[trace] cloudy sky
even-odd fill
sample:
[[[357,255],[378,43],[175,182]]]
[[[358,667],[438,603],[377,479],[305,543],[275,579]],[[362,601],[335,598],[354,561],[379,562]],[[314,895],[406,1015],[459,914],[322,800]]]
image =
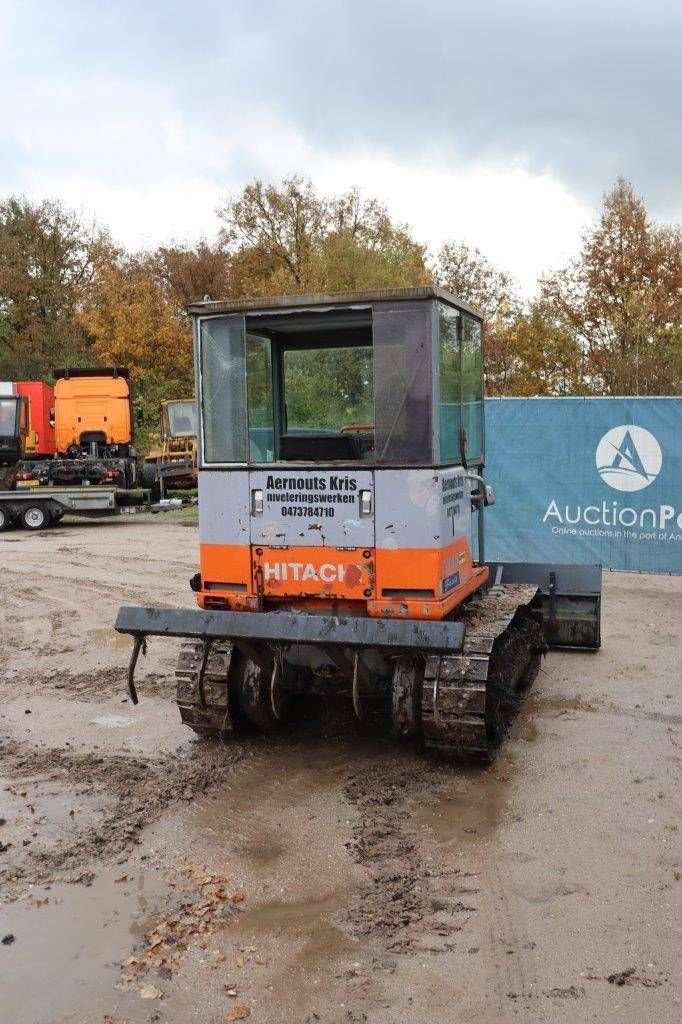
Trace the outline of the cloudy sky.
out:
[[[107,0],[0,0],[0,192],[59,197],[108,224],[117,239],[134,247],[215,234],[215,205],[255,176],[274,180],[294,171],[308,175],[326,192],[356,186],[383,199],[397,219],[408,221],[419,238],[433,247],[450,237],[476,244],[532,291],[537,274],[571,255],[601,196],[620,173],[631,179],[659,220],[682,219],[682,134],[680,128],[682,5],[678,0],[411,0],[290,0],[286,3],[269,0]]]

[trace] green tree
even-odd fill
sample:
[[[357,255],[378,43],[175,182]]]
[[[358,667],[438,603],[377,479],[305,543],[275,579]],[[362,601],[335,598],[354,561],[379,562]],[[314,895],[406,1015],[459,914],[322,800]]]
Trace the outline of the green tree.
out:
[[[426,283],[430,278],[425,261],[426,249],[411,238],[408,226],[393,224],[384,206],[375,199],[364,200],[356,189],[330,198],[319,195],[309,180],[294,175],[277,185],[255,181],[219,209],[218,215],[222,223],[220,242],[230,255],[232,294],[239,296],[256,296],[413,286]]]
[[[0,377],[49,379],[53,367],[64,364],[77,365],[88,357],[90,339],[79,320],[79,315],[93,282],[96,261],[111,248],[107,233],[95,224],[86,224],[74,213],[55,201],[47,200],[34,204],[21,197],[12,196],[0,204],[0,369]]]

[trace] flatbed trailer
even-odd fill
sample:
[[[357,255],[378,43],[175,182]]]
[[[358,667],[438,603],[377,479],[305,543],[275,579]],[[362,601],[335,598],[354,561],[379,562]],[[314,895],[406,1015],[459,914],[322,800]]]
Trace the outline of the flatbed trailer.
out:
[[[100,518],[118,515],[125,508],[149,506],[149,492],[142,490],[123,490],[113,487],[82,487],[70,488],[43,487],[0,492],[0,531],[17,524],[29,530],[44,529],[57,522],[66,514],[89,518]]]

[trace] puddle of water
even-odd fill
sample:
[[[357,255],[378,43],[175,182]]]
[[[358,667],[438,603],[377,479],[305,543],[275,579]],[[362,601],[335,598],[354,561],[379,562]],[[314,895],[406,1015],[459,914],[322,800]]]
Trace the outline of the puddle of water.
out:
[[[105,1013],[117,1014],[113,1010],[130,994],[117,992],[113,987],[119,976],[118,963],[130,954],[131,947],[153,923],[151,913],[165,891],[163,880],[155,873],[141,873],[125,883],[115,883],[116,873],[110,872],[98,876],[90,887],[68,885],[34,886],[28,899],[2,907],[2,935],[10,933],[16,937],[13,944],[2,947],[2,1019],[15,1024],[100,1024]],[[46,899],[50,902],[38,908],[33,901]]]
[[[2,778],[0,784],[3,794],[3,816],[7,819],[2,831],[3,841],[12,843],[11,859],[21,859],[21,855],[38,856],[41,850],[53,848],[56,842],[72,842],[77,834],[87,828],[98,828],[109,807],[115,803],[115,798],[99,793],[76,792],[64,781],[37,779],[19,781]]]
[[[508,809],[508,799],[509,783],[487,773],[459,780],[455,788],[447,787],[426,802],[414,807],[413,814],[415,825],[429,828],[438,843],[445,846],[455,845],[460,846],[490,838],[502,822]]]
[[[190,811],[186,825],[187,830],[198,833],[200,843],[208,843],[248,859],[258,868],[272,868],[286,853],[290,846],[285,827],[281,827],[282,813],[287,809],[300,806],[313,798],[318,798],[324,789],[339,784],[347,768],[346,754],[341,750],[329,752],[322,746],[302,751],[296,746],[282,746],[261,757],[257,755],[238,768],[226,788],[213,799],[198,800]]]
[[[316,850],[316,838],[307,825],[328,813],[329,791],[341,787],[348,768],[348,750],[342,745],[328,745],[323,739],[303,744],[284,742],[264,752],[256,751],[254,756],[238,767],[228,785],[214,799],[206,798],[188,810],[183,830],[203,849],[211,849],[228,864],[236,856],[251,879],[245,883],[249,896],[239,917],[228,928],[238,942],[255,945],[275,961],[286,950],[287,974],[315,976],[337,958],[358,947],[334,919],[351,901],[358,885],[351,868],[347,874],[334,874],[334,881],[325,880],[325,868],[311,878],[308,842]]]
[[[514,725],[513,733],[514,737],[530,743],[537,741],[541,737],[542,733],[535,720],[529,716],[525,716],[522,718],[520,717]]]
[[[269,901],[245,910],[234,927],[242,937],[258,942],[267,937],[285,937],[288,941],[299,940],[303,943],[296,960],[303,966],[314,966],[318,961],[337,956],[356,948],[357,942],[333,924],[332,915],[348,903],[351,895],[349,891],[337,891],[317,899],[306,899],[298,901]]]
[[[88,631],[88,635],[95,645],[104,645],[121,649],[130,647],[130,637],[126,635],[117,633],[112,627],[100,627]]]

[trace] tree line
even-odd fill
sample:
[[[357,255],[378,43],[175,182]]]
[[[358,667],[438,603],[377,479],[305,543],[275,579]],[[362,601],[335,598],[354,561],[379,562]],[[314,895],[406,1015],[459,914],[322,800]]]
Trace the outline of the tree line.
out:
[[[154,421],[160,399],[193,394],[191,335],[185,307],[202,297],[231,298],[438,284],[479,308],[486,320],[486,390],[488,395],[680,394],[682,382],[682,235],[678,226],[655,224],[630,183],[619,178],[584,234],[578,256],[561,269],[542,276],[535,297],[525,301],[512,274],[493,265],[479,250],[453,239],[433,254],[376,199],[363,198],[357,190],[329,197],[320,194],[311,181],[295,176],[273,185],[256,180],[219,207],[217,240],[163,245],[151,251],[130,252],[115,244],[107,229],[82,217],[53,199],[35,203],[14,195],[0,202],[0,379],[48,379],[56,366],[121,365],[131,369],[139,397]]]

